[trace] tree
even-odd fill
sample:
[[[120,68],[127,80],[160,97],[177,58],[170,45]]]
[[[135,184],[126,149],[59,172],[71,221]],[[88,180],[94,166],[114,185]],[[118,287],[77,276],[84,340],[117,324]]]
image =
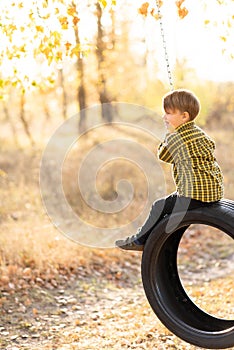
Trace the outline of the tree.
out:
[[[62,91],[62,110],[63,118],[66,119],[67,117],[67,95],[64,81],[64,77],[63,68],[62,68],[58,70],[58,73],[59,83],[61,87]]]
[[[101,104],[102,112],[102,119],[107,122],[113,122],[113,112],[112,107],[110,104],[112,100],[109,96],[107,89],[107,84],[105,72],[105,68],[106,62],[105,57],[106,45],[104,41],[104,33],[102,23],[102,12],[103,14],[102,8],[99,2],[96,3],[97,23],[97,40],[96,51],[98,66],[98,87],[99,99]],[[113,42],[113,36],[112,39]]]
[[[1,64],[4,73],[1,78],[0,82],[1,94],[1,98],[7,98],[8,85],[19,89],[19,93],[25,96],[25,92],[30,90],[41,89],[41,86],[54,84],[57,74],[63,86],[64,82],[61,67],[64,62],[72,65],[75,60],[79,77],[78,98],[80,110],[84,110],[86,106],[85,99],[84,76],[82,55],[88,48],[80,40],[78,27],[79,19],[76,5],[65,0],[41,1],[43,2],[34,1],[30,3],[25,1],[4,1],[0,4],[1,14],[1,24],[0,41],[6,45],[2,45],[0,55]],[[66,94],[64,90],[63,116],[65,116],[66,112]],[[84,128],[84,118],[81,114],[80,127]]]
[[[81,51],[78,51],[77,59],[76,64],[77,68],[79,85],[78,88],[78,98],[80,114],[79,127],[79,131],[81,132],[85,131],[86,127],[86,100],[85,81],[84,83],[85,77],[84,66],[83,55]],[[81,42],[79,32],[79,26],[78,28],[79,19],[77,7],[74,2],[72,4],[73,8],[71,12],[70,12],[73,17],[73,26],[75,37],[76,48],[79,50],[81,47]]]
[[[0,97],[6,102],[11,86],[26,98],[28,94],[35,90],[53,86],[56,82],[59,74],[63,90],[63,112],[64,118],[67,113],[66,109],[67,99],[65,87],[66,77],[63,73],[63,65],[75,65],[77,73],[77,99],[81,113],[79,124],[80,131],[85,129],[85,110],[87,106],[87,80],[88,74],[85,63],[85,57],[93,54],[90,48],[95,49],[98,69],[97,74],[98,97],[103,107],[103,118],[110,122],[113,117],[111,111],[105,113],[104,109],[113,99],[113,90],[111,86],[110,63],[110,51],[107,46],[111,44],[114,49],[118,50],[116,43],[115,28],[116,22],[120,23],[122,19],[116,16],[116,3],[119,4],[118,0],[87,0],[83,2],[76,0],[35,0],[31,1],[21,0],[1,0],[0,5],[0,40],[1,44],[0,51],[1,76],[0,81]],[[233,34],[234,15],[230,10],[230,0],[218,0],[214,1],[198,0],[203,4],[204,10],[202,16],[206,27],[215,28],[223,46],[223,53],[233,58],[234,54],[233,48],[230,44],[234,41]],[[157,0],[153,3],[143,2],[138,11],[147,22],[148,17],[160,21],[166,1]],[[82,31],[82,22],[86,15],[94,18],[94,7],[96,18],[96,26],[88,29],[92,32],[89,39],[85,39],[85,35]],[[189,4],[184,0],[177,0],[174,9],[182,20],[190,15]],[[111,31],[107,32],[106,24],[102,21],[104,14],[109,10],[112,26]],[[21,118],[23,112],[19,112],[19,117],[27,135],[31,129],[25,125],[26,118]],[[138,15],[135,7],[131,19]],[[147,78],[142,74],[146,84],[148,83]],[[129,5],[134,6],[131,1],[126,0]],[[125,40],[120,36],[117,40]],[[212,9],[216,7],[215,15]],[[147,53],[143,56],[147,59]]]

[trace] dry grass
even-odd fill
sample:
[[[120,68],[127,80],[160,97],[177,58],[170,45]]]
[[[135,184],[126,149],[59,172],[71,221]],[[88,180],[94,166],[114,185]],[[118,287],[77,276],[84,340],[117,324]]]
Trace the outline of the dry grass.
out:
[[[2,205],[0,209],[0,266],[2,278],[7,281],[7,276],[11,278],[22,275],[24,268],[30,267],[37,270],[39,273],[48,269],[55,269],[61,266],[72,268],[75,266],[92,264],[94,260],[100,257],[111,264],[111,261],[116,259],[121,260],[121,251],[114,249],[103,250],[81,246],[68,239],[56,229],[48,217],[43,206],[39,186],[39,168],[42,150],[37,148],[31,149],[26,148],[18,149],[11,148],[8,144],[4,144],[0,159],[0,167],[1,171],[0,176],[1,188],[0,192]],[[72,168],[70,166],[67,179],[65,173],[65,189],[72,184],[71,177]],[[106,188],[101,189],[103,197],[112,195],[114,187]],[[89,141],[89,147],[99,142],[95,134]],[[97,220],[97,213],[92,213],[91,218],[89,214],[89,220]],[[103,219],[101,216],[99,224],[103,224]],[[77,209],[77,198],[73,199],[75,202]],[[73,192],[69,191],[68,198]],[[135,177],[134,171],[131,177]],[[81,147],[88,147],[85,145]]]
[[[1,232],[0,241],[0,256],[1,268],[11,265],[27,266],[32,265],[40,269],[53,265],[64,264],[72,264],[85,256],[86,261],[92,256],[95,250],[80,246],[69,240],[56,230],[48,218],[44,210],[41,199],[38,179],[41,154],[41,149],[15,149],[4,145],[0,158],[0,177],[1,189],[0,228]],[[134,199],[134,204],[124,213],[114,218],[117,222],[131,217],[132,212],[137,212],[146,195],[142,182],[144,178],[140,171],[131,167],[128,174],[128,167],[122,167],[120,172],[119,162],[113,173],[112,185],[108,186],[108,172],[100,173],[98,185],[103,198],[114,195],[116,182],[120,179],[121,175],[128,176],[137,189]],[[231,131],[213,131],[211,136],[217,140],[217,156],[225,175],[226,197],[234,198],[233,181],[233,171],[234,159],[232,155],[233,136]],[[130,133],[129,138],[148,147],[151,151],[155,151],[155,140],[149,136]],[[72,184],[69,175],[72,168],[67,167],[64,172],[68,175],[65,179],[65,192],[68,191],[68,198],[73,193],[69,188]],[[89,148],[100,142],[100,136],[96,134],[89,136]],[[90,213],[90,220],[100,220],[100,226],[107,220],[105,216],[97,215],[97,213]],[[170,176],[170,170],[165,174],[168,181],[168,190],[173,190],[173,185]],[[106,250],[105,256],[121,253],[115,250]],[[114,136],[108,131],[104,138],[104,142]],[[127,130],[119,130],[119,134],[126,134]],[[84,140],[80,143],[83,148],[87,147]],[[77,198],[73,207],[76,208]],[[118,131],[114,130],[115,136]],[[103,178],[105,183],[103,187]]]

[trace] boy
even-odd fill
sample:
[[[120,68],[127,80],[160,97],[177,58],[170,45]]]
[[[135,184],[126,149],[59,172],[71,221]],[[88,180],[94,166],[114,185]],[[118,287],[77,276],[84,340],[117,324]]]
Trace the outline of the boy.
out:
[[[164,140],[158,147],[158,155],[159,159],[173,165],[173,175],[176,186],[176,192],[164,198],[155,201],[152,206],[148,217],[142,227],[138,229],[136,234],[124,240],[120,240],[116,241],[116,246],[125,250],[130,250],[143,251],[145,242],[153,228],[164,216],[172,213],[172,211],[185,212],[188,210],[208,205],[220,200],[223,196],[223,178],[221,170],[213,154],[215,149],[215,144],[204,131],[195,125],[194,120],[200,112],[200,104],[197,98],[192,92],[185,90],[174,90],[163,97],[163,105],[165,113],[163,117],[167,129],[167,133]]]

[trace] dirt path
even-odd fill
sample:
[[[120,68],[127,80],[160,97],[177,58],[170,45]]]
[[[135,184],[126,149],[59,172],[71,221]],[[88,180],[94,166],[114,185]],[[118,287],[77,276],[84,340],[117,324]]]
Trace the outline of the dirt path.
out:
[[[191,349],[195,348],[181,341],[166,330],[159,322],[147,303],[141,284],[137,284],[133,287],[120,288],[114,284],[102,283],[95,281],[90,281],[80,284],[76,281],[69,281],[66,286],[61,286],[55,289],[34,288],[23,296],[19,293],[15,293],[9,296],[5,293],[7,299],[3,305],[0,330],[1,336],[1,349],[11,350],[24,349],[32,350],[41,349],[121,349],[176,349],[180,343],[180,349]]]
[[[158,320],[152,311],[146,299],[140,278],[140,272],[135,271],[128,283],[119,279],[110,281],[103,276],[87,277],[80,279],[75,274],[69,278],[64,277],[56,287],[51,283],[46,286],[35,285],[24,290],[17,290],[13,288],[2,292],[1,304],[0,337],[0,348],[6,350],[17,350],[21,349],[36,350],[41,349],[50,350],[57,349],[61,350],[122,349],[200,349],[182,341],[168,331]],[[213,282],[217,287],[232,286],[232,275],[228,278]],[[216,300],[217,308],[224,307],[223,300]],[[198,296],[197,292],[197,286],[193,292]],[[231,287],[228,293],[233,293]],[[227,298],[232,296],[227,294]]]
[[[1,338],[1,349],[86,349],[98,349],[127,348],[129,344],[136,348],[128,339],[136,338],[135,342],[138,346],[143,332],[147,340],[152,327],[152,319],[156,326],[158,322],[147,304],[142,287],[140,282],[135,282],[135,286],[122,288],[116,284],[103,280],[88,279],[81,281],[71,278],[70,280],[54,288],[42,288],[38,286],[30,290],[11,293],[10,291],[2,293],[3,295],[0,330]],[[144,321],[144,333],[140,328],[143,319]],[[141,314],[141,321],[137,319]],[[130,319],[132,324],[128,324]],[[143,313],[141,308],[145,309]]]

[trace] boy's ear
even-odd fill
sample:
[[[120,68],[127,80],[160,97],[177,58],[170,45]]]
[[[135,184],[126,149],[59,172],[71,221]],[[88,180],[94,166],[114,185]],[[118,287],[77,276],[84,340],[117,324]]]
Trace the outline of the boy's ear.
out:
[[[190,120],[190,116],[189,113],[185,111],[183,114],[183,118],[184,122],[186,122]]]

